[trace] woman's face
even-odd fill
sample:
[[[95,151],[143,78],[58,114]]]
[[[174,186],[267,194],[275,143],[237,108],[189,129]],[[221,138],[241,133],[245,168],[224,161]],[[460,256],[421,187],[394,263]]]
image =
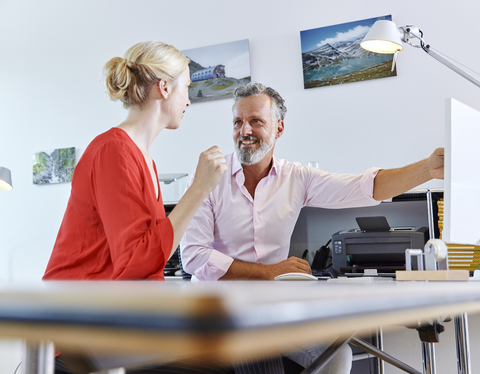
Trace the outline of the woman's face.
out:
[[[190,78],[190,74],[188,66],[181,74],[180,74],[172,85],[172,89],[171,94],[169,98],[170,104],[169,109],[171,120],[167,128],[171,129],[175,129],[180,126],[180,122],[186,109],[191,103],[188,96],[188,89],[191,82]]]

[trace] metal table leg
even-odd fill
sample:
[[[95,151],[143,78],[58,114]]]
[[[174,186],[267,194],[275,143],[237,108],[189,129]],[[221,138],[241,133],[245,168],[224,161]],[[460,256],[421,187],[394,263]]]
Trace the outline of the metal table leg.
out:
[[[382,327],[379,327],[376,332],[376,346],[379,350],[384,351],[383,338],[383,332]],[[378,359],[378,373],[381,374],[385,374],[385,365],[383,360],[382,359]]]
[[[468,323],[467,314],[463,314],[454,317],[455,335],[457,356],[458,374],[471,374],[471,365],[469,352],[470,352],[469,346]]]
[[[427,374],[434,374],[436,373],[435,352],[434,343],[430,343],[422,342],[422,354],[424,373]]]
[[[48,341],[43,341],[37,342],[27,341],[24,346],[24,374],[54,374],[54,366],[55,352],[53,343]]]
[[[380,350],[376,347],[360,339],[354,337],[349,341],[353,344],[361,348],[367,352],[372,354],[386,362],[410,374],[421,374],[420,372],[406,364],[400,361]]]

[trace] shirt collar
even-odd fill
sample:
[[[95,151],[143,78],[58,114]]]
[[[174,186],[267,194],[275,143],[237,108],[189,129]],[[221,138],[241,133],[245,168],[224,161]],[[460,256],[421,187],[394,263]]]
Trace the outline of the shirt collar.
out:
[[[236,155],[236,153],[233,153],[233,160],[231,170],[232,176],[239,172],[239,171],[243,170],[242,166]],[[273,159],[272,167],[269,172],[269,175],[274,175],[272,176],[278,175],[278,167],[279,169],[278,161],[274,156]]]
[[[241,164],[238,159],[235,152],[233,154],[232,161],[232,165],[231,170],[232,176],[239,172],[239,171],[243,170]]]

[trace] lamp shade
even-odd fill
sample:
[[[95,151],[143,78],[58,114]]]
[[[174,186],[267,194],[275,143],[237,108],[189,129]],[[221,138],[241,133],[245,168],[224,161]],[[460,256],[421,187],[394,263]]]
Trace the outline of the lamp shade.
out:
[[[391,54],[403,50],[403,47],[399,32],[394,22],[387,20],[380,20],[375,22],[360,44],[362,48],[372,52],[383,54]]]
[[[12,188],[12,184],[11,173],[9,169],[0,166],[0,189],[7,190],[11,190]]]

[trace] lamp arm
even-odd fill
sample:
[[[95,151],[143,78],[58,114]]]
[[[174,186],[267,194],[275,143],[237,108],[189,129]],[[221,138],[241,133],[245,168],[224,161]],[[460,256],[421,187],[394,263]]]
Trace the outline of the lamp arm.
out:
[[[443,57],[432,48],[428,45],[427,45],[422,49],[424,49],[426,53],[449,68],[457,73],[474,84],[478,87],[480,87],[480,80],[477,79],[472,76],[459,67],[454,64]]]
[[[428,45],[426,45],[423,39],[423,32],[419,28],[415,26],[407,25],[398,28],[400,36],[402,42],[406,43],[413,47],[417,48],[421,48],[428,54],[432,57],[446,66],[474,84],[478,87],[480,87],[480,81],[459,67],[443,57],[441,55]],[[412,37],[418,40],[418,44],[413,43],[411,39]]]

